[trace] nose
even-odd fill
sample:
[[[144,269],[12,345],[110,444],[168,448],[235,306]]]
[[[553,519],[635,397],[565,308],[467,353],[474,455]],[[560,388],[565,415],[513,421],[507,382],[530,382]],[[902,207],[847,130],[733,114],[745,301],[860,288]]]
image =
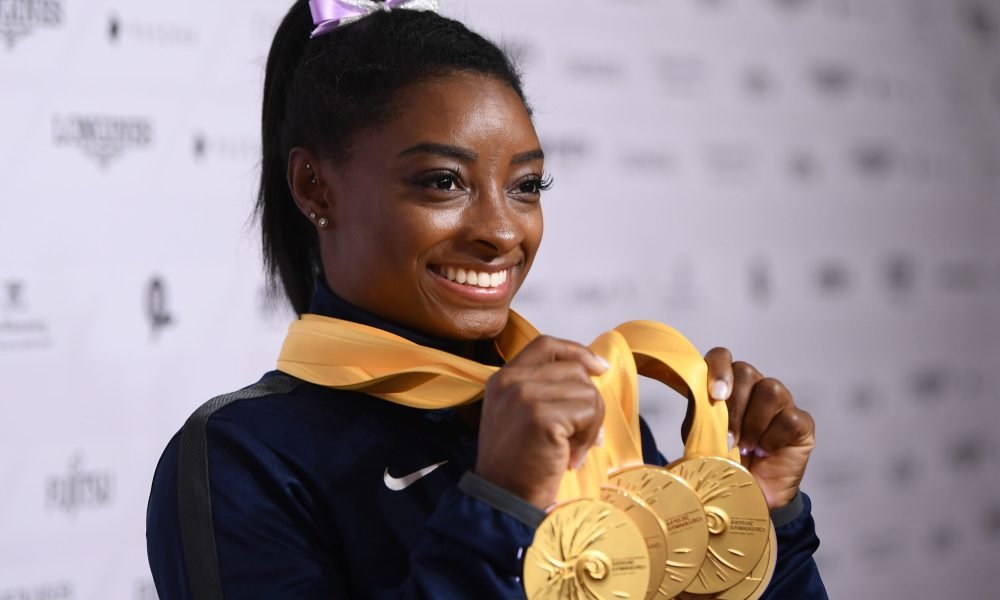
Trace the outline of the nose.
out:
[[[482,190],[471,204],[467,219],[470,240],[475,247],[485,254],[484,258],[491,258],[505,255],[514,250],[521,242],[523,235],[519,221],[503,186],[498,184],[489,186],[488,190]]]

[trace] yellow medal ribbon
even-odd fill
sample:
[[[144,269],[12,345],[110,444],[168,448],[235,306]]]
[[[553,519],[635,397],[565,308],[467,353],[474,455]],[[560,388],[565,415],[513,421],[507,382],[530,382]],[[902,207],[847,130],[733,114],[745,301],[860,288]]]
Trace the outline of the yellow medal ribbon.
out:
[[[331,388],[358,391],[405,406],[429,410],[451,408],[480,400],[488,378],[500,369],[421,345],[380,329],[338,319],[308,314],[291,324],[280,353],[277,366],[279,370],[306,381]],[[696,413],[685,448],[685,457],[728,455],[725,447],[727,420],[724,402],[712,406],[707,397],[707,365],[692,345],[681,334],[664,325],[650,321],[631,321],[599,336],[588,348],[608,361],[612,368],[603,374],[592,378],[605,402],[605,444],[590,449],[582,467],[565,473],[557,497],[560,502],[582,497],[598,498],[611,470],[643,462],[640,438],[637,375],[641,374],[660,380],[679,392],[693,395]],[[540,334],[533,326],[511,310],[507,325],[494,342],[502,358],[509,361]]]

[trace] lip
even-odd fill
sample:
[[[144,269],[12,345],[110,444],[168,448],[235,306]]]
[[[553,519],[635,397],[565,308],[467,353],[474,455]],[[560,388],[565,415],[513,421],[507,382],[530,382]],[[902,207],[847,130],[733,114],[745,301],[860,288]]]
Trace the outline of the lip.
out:
[[[478,304],[502,304],[508,301],[512,290],[516,265],[503,267],[493,266],[486,268],[479,266],[473,266],[465,267],[456,263],[448,263],[448,266],[452,266],[491,273],[508,270],[508,279],[498,286],[486,288],[457,283],[440,274],[437,266],[428,266],[427,271],[431,274],[432,279],[451,294],[468,301],[472,301]]]

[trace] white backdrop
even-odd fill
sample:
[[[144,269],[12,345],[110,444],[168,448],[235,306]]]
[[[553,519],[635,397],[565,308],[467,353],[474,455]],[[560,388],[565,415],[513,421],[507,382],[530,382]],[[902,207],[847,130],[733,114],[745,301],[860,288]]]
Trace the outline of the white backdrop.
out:
[[[584,341],[625,319],[652,318],[678,326],[702,349],[721,344],[785,382],[818,422],[818,446],[806,480],[823,544],[817,557],[833,598],[991,597],[1000,545],[1000,3],[988,0],[617,0],[452,2],[443,10],[503,43],[520,59],[556,187],[545,197],[547,233],[541,256],[516,306],[547,332]],[[165,443],[194,408],[213,395],[242,387],[272,367],[289,316],[264,302],[256,229],[248,221],[255,187],[260,88],[267,46],[288,3],[247,0],[148,2],[48,0],[0,0],[0,457],[0,600],[155,598],[145,558],[144,514],[152,470]],[[647,385],[643,408],[668,453],[677,456],[681,403]]]

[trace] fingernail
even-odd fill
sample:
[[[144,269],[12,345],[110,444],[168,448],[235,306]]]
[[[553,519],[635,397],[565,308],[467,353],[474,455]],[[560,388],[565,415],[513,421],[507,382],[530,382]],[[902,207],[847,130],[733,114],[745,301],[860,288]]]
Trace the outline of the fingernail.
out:
[[[759,447],[757,447],[754,451],[755,456],[758,458],[763,458],[768,456],[768,453],[763,448]]]
[[[584,453],[577,461],[574,465],[574,470],[578,470],[582,467],[585,462],[586,458],[586,453]]]
[[[710,386],[710,394],[713,399],[719,401],[728,399],[729,394],[729,387],[728,383],[722,380],[717,380]]]
[[[727,445],[730,452],[734,448],[735,444],[735,434],[730,430],[727,434]]]
[[[599,447],[603,446],[604,443],[605,433],[603,426],[600,428],[594,443],[594,446]]]
[[[599,355],[595,355],[596,358],[598,362],[602,367],[603,371],[607,371],[610,367],[610,365],[608,361],[603,357]]]
[[[747,447],[741,447],[740,450],[740,455],[744,457],[748,456],[751,452],[751,448]]]

